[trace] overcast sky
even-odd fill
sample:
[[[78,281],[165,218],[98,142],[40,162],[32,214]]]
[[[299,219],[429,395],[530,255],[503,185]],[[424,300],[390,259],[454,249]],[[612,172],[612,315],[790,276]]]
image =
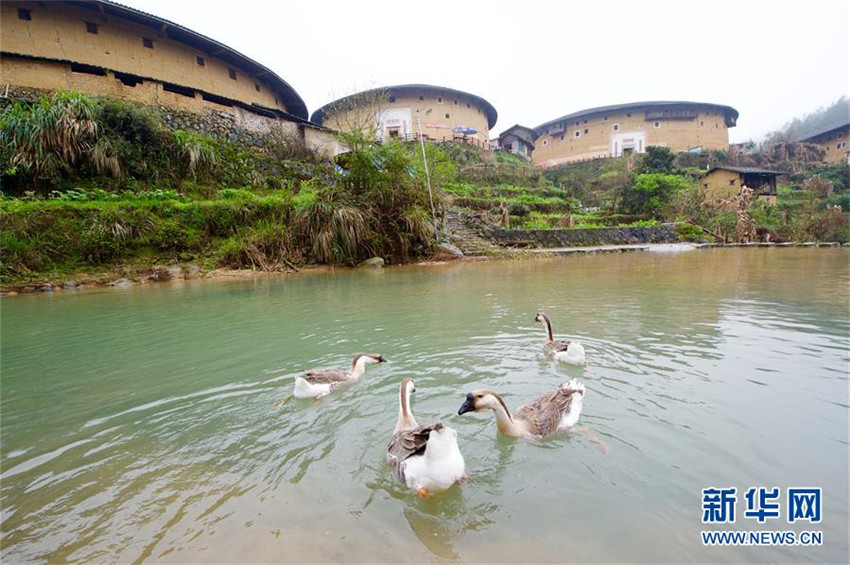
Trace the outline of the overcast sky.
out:
[[[424,83],[449,87],[479,95],[494,105],[500,115],[491,137],[516,123],[533,127],[571,112],[603,105],[648,100],[689,100],[729,105],[740,111],[738,126],[730,130],[730,142],[757,139],[792,119],[833,103],[850,90],[850,2],[846,0],[759,1],[737,0],[686,1],[638,0],[537,1],[531,0],[498,1],[442,0],[420,2],[351,0],[266,1],[262,0],[120,0],[124,4],[166,18],[227,45],[270,68],[297,90],[311,113],[333,99],[367,88],[409,83]]]

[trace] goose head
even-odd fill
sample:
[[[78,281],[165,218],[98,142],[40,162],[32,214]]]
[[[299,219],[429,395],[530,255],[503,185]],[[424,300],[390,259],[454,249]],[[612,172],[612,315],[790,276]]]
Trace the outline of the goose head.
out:
[[[542,323],[546,329],[548,342],[553,340],[551,322],[547,314],[542,312],[538,312],[535,317],[534,321],[538,323]]]
[[[362,366],[367,363],[382,363],[387,361],[382,355],[378,354],[369,354],[357,353],[352,359],[352,370],[359,365]]]
[[[494,392],[488,389],[480,389],[475,391],[468,393],[465,401],[459,409],[457,414],[461,415],[468,412],[481,412],[489,409],[496,411],[502,408],[509,416],[510,414],[505,405],[503,400]]]

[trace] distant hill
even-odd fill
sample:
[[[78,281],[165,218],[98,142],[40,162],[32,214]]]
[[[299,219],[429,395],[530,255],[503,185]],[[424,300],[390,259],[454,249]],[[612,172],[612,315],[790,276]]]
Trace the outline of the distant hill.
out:
[[[779,137],[785,140],[798,141],[809,137],[850,123],[850,99],[843,97],[827,108],[822,108],[802,118],[795,118],[780,130],[768,137]]]

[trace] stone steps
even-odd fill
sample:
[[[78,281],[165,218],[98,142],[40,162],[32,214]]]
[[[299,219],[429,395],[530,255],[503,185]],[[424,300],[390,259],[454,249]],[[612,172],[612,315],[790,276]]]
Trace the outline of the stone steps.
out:
[[[461,216],[459,211],[454,209],[449,209],[445,211],[444,226],[449,235],[449,241],[460,249],[465,255],[472,256],[485,256],[499,254],[502,250],[500,247],[483,238],[474,230],[466,225]]]

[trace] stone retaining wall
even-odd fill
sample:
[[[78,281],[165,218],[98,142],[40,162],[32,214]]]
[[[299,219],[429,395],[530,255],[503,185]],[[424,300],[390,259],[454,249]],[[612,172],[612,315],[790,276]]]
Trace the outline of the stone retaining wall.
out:
[[[663,224],[658,226],[644,227],[619,227],[553,230],[494,230],[488,234],[493,241],[501,245],[545,248],[656,243],[673,243],[677,242],[676,224]]]

